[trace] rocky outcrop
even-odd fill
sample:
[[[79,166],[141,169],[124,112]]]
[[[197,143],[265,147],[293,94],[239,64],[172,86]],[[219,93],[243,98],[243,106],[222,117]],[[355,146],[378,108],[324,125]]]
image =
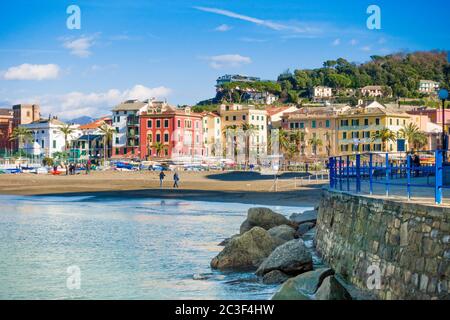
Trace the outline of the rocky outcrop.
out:
[[[294,223],[299,224],[305,223],[308,222],[316,223],[318,211],[316,210],[309,210],[311,211],[306,211],[302,213],[295,213],[291,215],[289,219]]]
[[[269,256],[259,267],[256,272],[257,275],[261,276],[274,270],[278,270],[288,275],[293,276],[300,274],[307,271],[312,270],[313,265],[311,253],[308,250],[301,239],[294,239],[276,248]]]
[[[270,234],[277,244],[278,246],[283,244],[294,239],[294,238],[296,231],[295,229],[287,225],[282,225],[280,226],[274,227],[268,230],[269,234]]]
[[[352,297],[342,284],[337,280],[335,276],[330,276],[325,278],[315,294],[315,300],[352,300]]]
[[[280,214],[275,212],[268,208],[263,208],[257,207],[255,208],[250,208],[248,211],[247,218],[242,224],[240,228],[240,233],[243,234],[251,229],[256,226],[260,227],[266,230],[268,230],[274,227],[282,225],[293,225],[291,221],[290,221],[284,216]]]
[[[234,235],[230,237],[225,239],[217,245],[220,246],[226,246],[230,241],[232,239],[238,236],[239,236],[239,234],[235,234],[237,235]]]
[[[256,269],[262,262],[276,247],[276,243],[267,231],[259,227],[254,227],[254,228],[237,237],[232,238],[226,245],[224,249],[211,261],[211,267],[215,269],[225,270],[228,269]]]
[[[334,270],[327,268],[323,268],[312,271],[304,273],[286,281],[274,295],[271,300],[309,300],[314,299],[314,295],[319,287],[320,287],[324,279],[334,274]]]
[[[272,284],[280,284],[284,282],[288,279],[289,279],[289,276],[278,270],[274,270],[264,275],[262,279],[262,282],[265,284],[271,285]]]
[[[307,222],[300,224],[295,232],[295,236],[296,238],[300,238],[304,235],[315,226],[315,223],[311,222]]]

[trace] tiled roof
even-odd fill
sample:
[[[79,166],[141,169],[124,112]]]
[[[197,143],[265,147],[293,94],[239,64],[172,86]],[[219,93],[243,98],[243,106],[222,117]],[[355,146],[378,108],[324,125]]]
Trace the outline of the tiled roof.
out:
[[[2,109],[4,108],[0,109],[0,116],[12,116],[12,110],[10,109]]]
[[[278,107],[272,107],[266,108],[266,110],[269,116],[272,116],[276,114],[284,111],[290,108],[290,106],[282,106]]]
[[[128,100],[118,105],[113,108],[113,111],[136,111],[140,109],[146,105],[148,103],[137,101],[139,100]]]

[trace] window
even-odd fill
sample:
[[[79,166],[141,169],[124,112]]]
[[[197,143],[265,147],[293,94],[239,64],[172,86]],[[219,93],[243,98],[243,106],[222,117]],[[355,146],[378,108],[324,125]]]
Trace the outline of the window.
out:
[[[396,120],[397,126],[399,126],[399,119]]]
[[[233,116],[233,121],[236,121],[236,116]]]
[[[304,126],[305,128],[304,122],[300,122],[300,129],[304,129]]]
[[[149,143],[153,143],[153,136],[151,133],[147,135],[148,144]]]
[[[358,138],[359,138],[359,132],[357,131],[354,132],[353,131],[351,135],[353,139]]]
[[[373,145],[374,151],[381,151],[381,144],[375,144]]]
[[[166,147],[164,150],[165,157],[166,156],[168,156],[168,151]]]
[[[294,129],[295,125],[294,127],[294,123],[290,123],[290,129]]]
[[[119,139],[117,136],[115,139],[115,144],[119,144]]]
[[[259,121],[259,116],[258,117],[257,115],[256,120]]]
[[[367,131],[363,132],[363,137],[366,138],[370,138],[370,131]]]
[[[118,155],[119,155],[119,149],[117,148],[115,148],[115,154]]]
[[[330,127],[330,120],[326,120],[325,123],[325,127],[328,128]]]
[[[56,140],[53,140],[52,143],[53,148],[55,149],[56,147]],[[44,147],[43,144],[42,147]]]
[[[164,121],[164,127],[167,128],[169,127],[169,121],[170,120],[166,119]]]
[[[169,135],[170,134],[166,133],[164,135],[164,142],[169,142]]]
[[[159,128],[161,127],[161,120],[156,120],[156,127]]]
[[[161,142],[161,136],[158,132],[158,134],[156,134],[156,142]]]
[[[343,139],[347,139],[347,132],[343,132]]]
[[[127,113],[127,111],[124,111],[125,116]]]
[[[352,151],[359,151],[359,145],[352,144]]]
[[[246,118],[246,115],[243,115],[242,117],[242,121],[243,119],[245,122]]]
[[[217,125],[218,124],[220,123],[220,119],[218,117],[216,120]]]
[[[375,119],[375,123],[378,127],[380,124],[380,119],[378,118]]]
[[[351,122],[352,126],[359,126],[359,119],[352,119]]]
[[[391,118],[389,122],[391,126],[393,123],[392,119]]]
[[[229,117],[227,115],[225,118],[226,121],[229,121]]]
[[[127,149],[125,146],[123,149],[123,154],[127,154]]]
[[[349,124],[348,120],[341,120],[341,126],[344,127],[348,126],[348,122]]]
[[[147,126],[148,128],[152,128],[152,120],[148,120],[147,122]]]
[[[363,151],[370,151],[370,144],[364,144],[363,147]]]
[[[312,120],[312,125],[311,126],[312,128],[316,128],[316,120]]]
[[[406,120],[403,120],[403,125],[406,125]]]
[[[365,118],[367,119],[364,119],[364,125],[367,126],[369,125],[369,119]]]
[[[116,127],[115,129],[117,134],[118,132],[119,134],[119,129],[120,131],[119,127]]]

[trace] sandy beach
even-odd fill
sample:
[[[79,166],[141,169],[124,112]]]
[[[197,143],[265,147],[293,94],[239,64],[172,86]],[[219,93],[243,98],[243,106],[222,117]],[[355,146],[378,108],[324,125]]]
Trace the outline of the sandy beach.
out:
[[[93,172],[88,175],[82,174],[71,176],[64,175],[60,176],[29,174],[10,175],[4,174],[0,176],[0,194],[21,195],[34,195],[83,196],[87,195],[102,198],[114,197],[155,198],[202,200],[263,204],[272,204],[293,206],[297,205],[314,206],[318,204],[321,193],[322,184],[316,183],[301,187],[294,187],[293,178],[302,174],[287,173],[281,176],[278,184],[279,192],[273,192],[273,176],[263,176],[253,172],[180,172],[180,189],[173,189],[173,173],[167,171],[163,189],[159,188],[159,178],[157,172],[130,172],[108,171],[105,172]]]

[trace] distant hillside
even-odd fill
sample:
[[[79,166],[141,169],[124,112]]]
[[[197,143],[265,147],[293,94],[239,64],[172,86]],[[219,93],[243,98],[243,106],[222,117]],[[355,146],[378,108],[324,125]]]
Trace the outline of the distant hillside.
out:
[[[90,123],[94,121],[95,119],[91,117],[87,116],[82,116],[80,117],[68,120],[64,120],[64,122],[69,123],[79,124],[82,125]]]
[[[448,53],[443,51],[425,51],[427,52],[400,53],[384,56],[372,56],[370,61],[362,64],[351,63],[342,58],[325,61],[323,67],[315,69],[298,69],[293,72],[287,71],[281,74],[277,81],[281,87],[283,97],[287,99],[293,99],[307,96],[310,88],[320,85],[327,86],[337,89],[360,88],[369,85],[378,85],[391,87],[394,97],[418,98],[422,95],[417,91],[420,79],[439,81],[443,87],[450,87],[450,65],[448,59]]]

